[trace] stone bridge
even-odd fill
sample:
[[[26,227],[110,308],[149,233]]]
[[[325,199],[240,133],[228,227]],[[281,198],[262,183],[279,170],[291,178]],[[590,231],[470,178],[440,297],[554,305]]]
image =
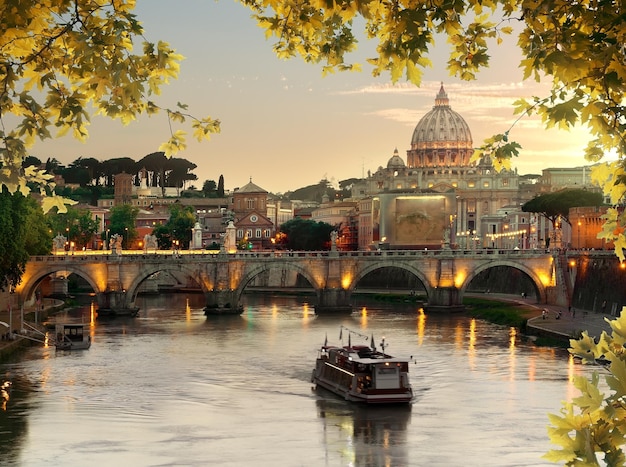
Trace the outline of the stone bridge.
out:
[[[50,276],[62,280],[73,273],[81,277],[95,290],[100,313],[133,314],[137,309],[134,303],[142,284],[157,273],[164,272],[198,285],[206,297],[206,313],[241,313],[240,298],[246,286],[262,273],[280,275],[287,271],[298,273],[310,283],[317,295],[315,308],[317,312],[351,310],[351,295],[363,277],[378,269],[392,267],[407,271],[417,277],[427,292],[427,310],[453,310],[462,308],[463,296],[471,280],[486,269],[502,266],[518,269],[528,276],[534,285],[537,302],[569,305],[575,270],[570,269],[564,253],[541,250],[444,250],[425,251],[417,250],[398,251],[252,252],[233,253],[161,252],[145,253],[126,251],[121,254],[106,252],[78,252],[68,255],[35,256],[28,262],[21,282],[15,289],[23,303],[32,303],[40,283]]]

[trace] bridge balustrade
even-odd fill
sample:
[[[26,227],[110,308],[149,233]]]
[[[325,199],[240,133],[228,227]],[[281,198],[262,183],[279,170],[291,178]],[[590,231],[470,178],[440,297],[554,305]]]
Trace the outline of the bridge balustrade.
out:
[[[222,258],[226,257],[236,259],[271,258],[289,257],[294,258],[356,257],[403,257],[478,256],[483,255],[514,256],[543,256],[547,254],[556,254],[557,250],[538,249],[534,250],[526,249],[450,249],[428,250],[368,250],[346,251],[289,251],[283,250],[224,253],[210,251],[184,250],[177,251],[169,250],[158,250],[147,252],[136,250],[124,250],[119,255],[107,250],[78,251],[69,253],[40,256],[31,256],[30,261],[40,262],[84,260],[99,261],[110,261],[119,260],[121,256],[126,260],[141,260],[158,256],[160,260],[169,259],[173,260],[211,258]],[[590,251],[566,250],[567,255],[588,255]],[[592,252],[595,255],[614,255],[614,251],[604,250],[597,250]]]

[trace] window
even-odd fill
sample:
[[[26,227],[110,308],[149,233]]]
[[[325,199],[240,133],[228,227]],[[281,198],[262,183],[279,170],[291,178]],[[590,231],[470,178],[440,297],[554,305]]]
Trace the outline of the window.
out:
[[[248,238],[252,238],[252,230],[250,229],[246,229],[246,237]]]
[[[255,234],[255,238],[261,238],[261,235],[262,229],[258,228],[257,230],[256,228]]]
[[[271,235],[270,229],[265,229],[264,232],[264,236],[265,238],[269,238]]]
[[[243,231],[242,229],[238,229],[237,232],[237,238],[243,238]]]

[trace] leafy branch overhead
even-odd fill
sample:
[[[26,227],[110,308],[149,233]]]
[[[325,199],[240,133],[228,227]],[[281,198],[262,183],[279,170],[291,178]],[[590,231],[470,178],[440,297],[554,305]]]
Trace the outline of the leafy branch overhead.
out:
[[[182,56],[178,54],[165,42],[152,43],[144,39],[142,25],[132,12],[135,6],[135,0],[76,0],[72,2],[56,0],[27,0],[18,2],[4,2],[0,16],[0,182],[11,192],[30,193],[27,183],[34,182],[40,186],[43,194],[50,194],[51,176],[35,167],[22,168],[22,162],[28,155],[28,150],[36,141],[69,133],[79,140],[87,139],[91,109],[96,114],[101,114],[128,124],[142,114],[150,115],[166,110],[170,122],[183,123],[190,119],[194,137],[199,140],[208,139],[211,133],[219,132],[219,121],[209,117],[200,119],[193,117],[182,103],[177,110],[163,109],[151,99],[160,94],[161,87],[177,77]],[[160,147],[170,156],[185,148],[185,131],[171,129],[171,138]],[[64,200],[52,195],[45,199],[45,210],[55,206],[64,211]]]
[[[613,198],[615,204],[623,202],[625,178],[613,176],[613,172],[623,172],[626,153],[626,111],[624,107],[626,84],[626,48],[625,5],[623,1],[523,0],[462,0],[449,2],[418,0],[347,1],[331,2],[323,0],[239,0],[251,9],[267,36],[275,39],[274,49],[281,58],[300,56],[307,62],[323,64],[323,73],[345,70],[361,70],[360,64],[350,62],[348,56],[356,50],[358,32],[353,30],[358,25],[365,37],[376,42],[376,54],[367,60],[375,77],[387,72],[394,83],[403,78],[419,86],[425,68],[432,66],[427,54],[434,48],[436,37],[446,37],[449,48],[447,67],[451,75],[467,80],[475,80],[480,69],[490,66],[489,48],[514,39],[506,37],[515,34],[523,57],[520,64],[525,79],[548,80],[552,89],[545,95],[514,102],[514,110],[521,117],[534,114],[540,116],[547,128],[554,127],[565,129],[580,125],[588,128],[591,140],[585,150],[586,159],[596,163],[609,154],[617,156],[617,162],[608,166],[599,164],[594,177],[606,193],[622,194]],[[497,168],[510,167],[511,159],[519,155],[520,145],[509,140],[510,129],[489,139],[474,153],[475,160],[489,155]],[[624,227],[626,219],[622,213],[617,222]],[[607,241],[616,240],[607,234]]]

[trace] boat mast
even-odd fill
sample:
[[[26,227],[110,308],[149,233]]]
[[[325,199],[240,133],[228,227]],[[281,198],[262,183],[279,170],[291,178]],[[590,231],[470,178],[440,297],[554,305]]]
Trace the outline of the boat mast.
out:
[[[349,344],[348,344],[351,348],[351,335],[353,334],[357,336],[362,338],[367,341],[369,338],[365,335],[361,334],[358,332],[352,330],[342,325],[340,327],[340,333],[339,338],[342,342],[343,330],[345,329],[348,333]]]

